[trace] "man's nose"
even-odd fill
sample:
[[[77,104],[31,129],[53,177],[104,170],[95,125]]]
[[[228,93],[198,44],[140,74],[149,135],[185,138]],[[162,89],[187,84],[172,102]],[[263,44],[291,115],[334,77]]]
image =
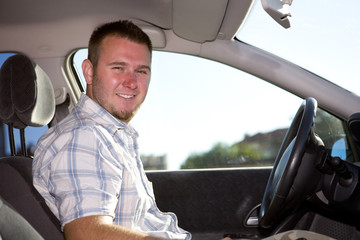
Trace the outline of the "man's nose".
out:
[[[132,89],[136,89],[137,87],[137,78],[135,73],[130,72],[126,74],[123,84],[126,87]]]

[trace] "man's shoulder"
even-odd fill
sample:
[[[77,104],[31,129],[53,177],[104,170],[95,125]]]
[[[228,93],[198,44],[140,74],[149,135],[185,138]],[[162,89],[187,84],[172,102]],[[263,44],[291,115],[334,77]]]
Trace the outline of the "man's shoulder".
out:
[[[47,154],[49,149],[55,153],[61,149],[66,148],[71,149],[74,145],[78,146],[82,144],[86,144],[89,146],[104,138],[103,141],[108,135],[103,133],[112,133],[116,130],[116,126],[101,115],[96,111],[102,110],[90,100],[86,95],[82,95],[79,101],[70,114],[61,121],[47,131],[39,140],[36,147],[35,155]]]
[[[65,118],[54,126],[47,130],[40,138],[37,144],[35,153],[41,151],[46,151],[51,145],[55,148],[59,148],[74,141],[74,135],[78,138],[83,135],[87,135],[87,140],[90,140],[92,134],[90,134],[97,125],[95,121],[85,113],[81,113],[81,110],[73,108],[75,109]]]
[[[86,95],[82,95],[78,103],[73,109],[70,114],[61,121],[55,125],[52,129],[55,134],[62,134],[68,132],[78,131],[83,129],[87,129],[93,127],[97,124],[96,122],[96,118],[93,116],[96,114],[92,108],[92,103]]]
[[[80,119],[76,117],[70,116],[65,119],[56,125],[52,127],[40,138],[39,142],[43,142],[47,140],[51,142],[62,140],[62,138],[67,138],[68,140],[70,136],[74,135],[78,135],[82,133],[91,132],[93,131],[97,124],[90,118],[82,118]]]
[[[72,121],[65,121],[53,127],[48,130],[39,140],[36,146],[34,154],[33,168],[37,166],[39,168],[52,162],[56,160],[56,156],[67,156],[72,155],[86,151],[92,150],[95,151],[97,146],[98,138],[94,132],[96,126],[88,124],[77,124]]]

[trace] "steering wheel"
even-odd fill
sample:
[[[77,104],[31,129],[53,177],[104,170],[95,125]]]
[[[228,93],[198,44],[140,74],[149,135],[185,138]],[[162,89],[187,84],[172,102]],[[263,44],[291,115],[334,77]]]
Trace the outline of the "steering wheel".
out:
[[[296,114],[293,121],[290,126],[284,139],[277,156],[266,187],[259,213],[259,225],[263,228],[270,228],[289,211],[294,210],[307,195],[313,192],[320,177],[319,173],[316,169],[317,160],[319,159],[317,147],[323,146],[321,139],[316,136],[313,130],[314,121],[317,107],[317,101],[313,98],[307,98],[302,104]]]

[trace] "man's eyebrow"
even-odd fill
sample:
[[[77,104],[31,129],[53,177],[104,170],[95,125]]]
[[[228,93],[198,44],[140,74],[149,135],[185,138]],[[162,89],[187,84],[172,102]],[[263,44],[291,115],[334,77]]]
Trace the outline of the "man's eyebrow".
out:
[[[117,62],[111,62],[107,64],[108,66],[117,65],[127,66],[128,64],[125,62],[119,62],[115,61]]]

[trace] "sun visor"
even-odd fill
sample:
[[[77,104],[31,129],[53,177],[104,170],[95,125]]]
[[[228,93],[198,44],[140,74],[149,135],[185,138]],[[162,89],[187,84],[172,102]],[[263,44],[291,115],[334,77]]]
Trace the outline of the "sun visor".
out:
[[[152,43],[153,48],[164,48],[166,45],[166,41],[165,34],[163,30],[154,26],[146,25],[139,25],[139,26],[149,37]]]
[[[199,0],[195,1],[191,0],[173,0],[173,29],[175,34],[182,38],[193,41],[201,43],[208,41],[212,41],[216,39],[218,33],[225,15],[227,5],[229,1],[209,0]]]

